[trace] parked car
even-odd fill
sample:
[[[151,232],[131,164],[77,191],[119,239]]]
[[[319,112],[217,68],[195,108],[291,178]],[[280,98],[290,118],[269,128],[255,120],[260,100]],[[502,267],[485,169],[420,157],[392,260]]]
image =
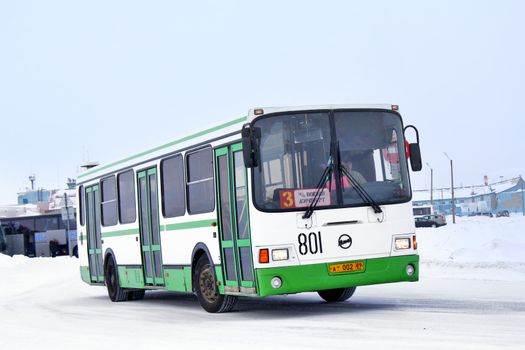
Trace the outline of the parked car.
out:
[[[443,215],[439,214],[436,214],[432,215],[428,215],[421,217],[419,217],[415,218],[415,226],[418,227],[438,227],[446,225],[446,219]]]
[[[468,214],[469,217],[476,216],[482,216],[493,217],[493,214],[494,213],[486,211],[488,212],[472,212]]]
[[[496,213],[496,217],[509,217],[510,215],[508,210],[503,210],[501,211],[500,211]]]

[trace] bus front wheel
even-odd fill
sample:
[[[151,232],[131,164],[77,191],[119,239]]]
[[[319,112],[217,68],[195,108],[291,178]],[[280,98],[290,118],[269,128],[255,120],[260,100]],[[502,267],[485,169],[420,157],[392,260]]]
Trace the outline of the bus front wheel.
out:
[[[217,285],[217,281],[214,273],[213,268],[206,257],[202,255],[196,263],[193,281],[195,291],[200,304],[208,313],[219,313],[231,311],[235,304],[237,299],[237,297],[229,295],[224,295],[220,294]]]
[[[354,293],[356,289],[356,287],[348,287],[350,288],[345,288],[325,290],[319,291],[318,292],[321,298],[330,303],[335,302],[341,302],[346,300],[350,298]]]

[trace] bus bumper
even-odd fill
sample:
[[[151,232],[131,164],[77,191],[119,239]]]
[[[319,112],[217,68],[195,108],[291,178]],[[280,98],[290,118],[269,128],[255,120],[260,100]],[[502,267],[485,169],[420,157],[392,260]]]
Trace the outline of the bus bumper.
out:
[[[365,263],[363,271],[359,271],[338,273],[331,273],[329,269],[330,263],[315,264],[285,267],[258,269],[256,270],[258,293],[259,296],[264,296],[285,294],[341,288],[366,285],[408,281],[414,282],[419,280],[419,255],[410,255],[408,256],[401,256],[359,260]],[[273,288],[271,282],[274,277],[279,277],[282,282],[279,288]],[[412,265],[414,271],[411,276],[407,275],[407,265]]]

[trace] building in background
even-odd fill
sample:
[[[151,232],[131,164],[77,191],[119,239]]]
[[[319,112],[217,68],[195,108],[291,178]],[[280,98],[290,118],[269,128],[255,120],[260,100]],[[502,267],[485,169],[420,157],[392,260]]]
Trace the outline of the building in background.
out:
[[[68,179],[67,188],[63,190],[56,190],[34,189],[34,174],[31,178],[31,189],[18,193],[18,204],[14,205],[0,206],[0,227],[5,236],[4,241],[6,246],[3,252],[9,255],[25,255],[31,257],[41,257],[61,255],[77,255],[76,206],[76,194],[75,187],[76,183],[74,179]]]
[[[35,190],[27,190],[23,192],[18,193],[18,205],[33,204],[43,203],[48,202],[52,194],[52,191],[39,188]]]
[[[456,211],[456,215],[460,216],[487,213],[496,214],[505,210],[511,213],[523,213],[524,207],[524,191],[525,183],[521,176],[518,177],[490,184],[486,178],[484,185],[462,187],[454,188]],[[446,215],[451,215],[452,211],[452,204],[450,188],[441,188],[433,190],[433,199],[432,201],[434,212]],[[413,206],[426,206],[431,204],[431,196],[429,190],[413,190]]]

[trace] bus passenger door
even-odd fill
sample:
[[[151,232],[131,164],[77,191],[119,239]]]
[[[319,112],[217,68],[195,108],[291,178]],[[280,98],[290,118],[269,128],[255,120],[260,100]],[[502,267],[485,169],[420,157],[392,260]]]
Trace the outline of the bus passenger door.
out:
[[[102,256],[101,237],[100,205],[100,194],[98,184],[90,187],[86,188],[85,192],[86,214],[87,245],[88,249],[90,279],[92,283],[104,282],[103,260]]]
[[[225,292],[239,292],[245,294],[256,294],[252,261],[248,204],[247,176],[242,153],[242,144],[238,143],[215,150],[215,157],[217,181],[219,228],[220,236],[223,278],[225,282],[224,286]]]
[[[139,218],[142,258],[145,281],[146,285],[160,286],[164,285],[161,250],[159,223],[157,184],[157,173],[156,168],[151,168],[137,173],[138,180],[137,183],[138,188]]]

